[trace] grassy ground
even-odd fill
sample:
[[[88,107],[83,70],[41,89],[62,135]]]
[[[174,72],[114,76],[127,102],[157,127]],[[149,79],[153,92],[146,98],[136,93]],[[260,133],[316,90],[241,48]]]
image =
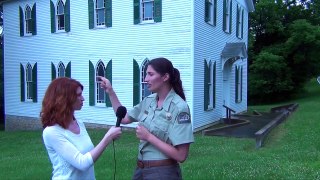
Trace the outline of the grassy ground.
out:
[[[320,129],[320,111],[318,110],[320,105],[320,85],[314,80],[308,84],[306,91],[294,101],[282,103],[285,104],[294,102],[299,104],[297,111],[292,114],[285,122],[281,124],[269,134],[263,148],[255,149],[255,141],[251,139],[227,138],[223,137],[203,136],[199,133],[195,134],[195,138],[196,142],[191,146],[188,160],[181,165],[183,173],[184,179],[188,180],[199,179],[291,179],[320,179],[320,143],[318,136]],[[51,165],[42,142],[40,131],[26,132],[8,132],[0,131],[0,179],[50,179],[51,175]],[[120,140],[115,142],[116,164],[116,179],[130,179],[134,170],[138,141],[135,137],[134,132],[124,132]],[[98,180],[103,179],[113,179],[115,168],[112,144],[106,150],[102,158],[98,160],[95,166],[96,177]],[[101,130],[89,130],[89,133],[95,145],[105,133]],[[249,109],[255,109],[263,111],[270,109],[273,105],[261,106],[249,107]]]

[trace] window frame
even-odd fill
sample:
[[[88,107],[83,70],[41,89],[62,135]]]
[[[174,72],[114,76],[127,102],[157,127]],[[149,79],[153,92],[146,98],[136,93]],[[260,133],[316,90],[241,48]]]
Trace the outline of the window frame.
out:
[[[57,67],[57,71],[58,77],[62,77],[66,77],[66,69],[63,63],[61,62],[59,62]],[[62,67],[63,76],[61,74],[61,69]]]
[[[25,13],[25,26],[24,31],[25,29],[25,35],[32,35],[33,30],[32,29],[33,24],[32,23],[32,10],[29,5],[26,5],[25,11],[24,15]],[[28,16],[29,14],[29,18]]]
[[[95,102],[96,106],[101,106],[105,107],[106,99],[106,94],[104,90],[100,86],[102,82],[102,81],[99,80],[101,79],[97,79],[97,75],[98,76],[106,77],[105,71],[106,73],[106,67],[104,63],[100,60],[97,63],[95,70]],[[102,93],[103,95],[102,100],[100,96]],[[98,70],[102,70],[102,74],[100,71]],[[100,69],[101,68],[103,69]]]
[[[140,1],[141,5],[141,13],[140,11],[141,17],[141,22],[154,22],[154,19],[155,15],[154,17],[155,7],[154,0],[142,0]],[[151,15],[152,13],[152,17],[145,17],[145,14],[149,13],[148,14],[151,12],[146,12],[145,9],[145,5],[150,3],[152,4],[152,8],[151,8],[152,10]]]
[[[65,32],[66,21],[65,20],[65,5],[63,1],[61,0],[60,0],[57,2],[56,9],[55,17],[56,25],[56,31],[59,31],[57,32],[61,31]],[[64,13],[58,14],[60,13],[59,11],[61,7],[63,12]],[[61,21],[63,18],[63,26],[61,26]],[[62,7],[58,5],[60,5],[61,3]]]
[[[106,20],[105,20],[106,18],[106,13],[105,15],[106,7],[105,0],[94,0],[94,24],[96,28],[102,27],[106,27],[106,22],[105,24]],[[103,19],[102,23],[99,24],[98,19],[99,21],[99,16],[98,18],[99,14],[98,11],[103,11]],[[99,1],[103,1],[103,7],[98,7],[100,8],[96,7],[99,5],[98,4],[97,2]]]
[[[148,90],[147,83],[145,82],[145,78],[147,74],[146,72],[147,70],[147,66],[150,60],[147,58],[142,62],[140,70],[140,85],[141,89],[140,93],[141,101],[146,97],[152,94],[152,92]],[[151,93],[150,94],[146,93],[147,91]]]
[[[26,87],[25,85],[26,89],[26,101],[31,101],[29,102],[33,101],[33,82],[32,69],[33,71],[31,64],[29,63],[27,63],[26,68],[26,72],[25,70],[26,76],[25,75],[26,80],[25,78]]]

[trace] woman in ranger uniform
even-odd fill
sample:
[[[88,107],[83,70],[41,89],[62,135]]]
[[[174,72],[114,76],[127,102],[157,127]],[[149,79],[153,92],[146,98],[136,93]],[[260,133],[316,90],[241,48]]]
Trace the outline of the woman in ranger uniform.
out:
[[[147,74],[145,78],[148,88],[153,94],[145,98],[137,105],[128,111],[121,123],[126,124],[133,122],[140,122],[136,128],[136,135],[140,140],[137,164],[133,179],[163,179],[167,180],[172,179],[182,179],[181,170],[179,164],[185,161],[188,155],[190,143],[194,142],[190,113],[183,90],[179,70],[173,67],[172,62],[165,58],[157,58],[150,61],[147,67]],[[101,77],[101,86],[108,94],[115,112],[121,104],[108,79]]]

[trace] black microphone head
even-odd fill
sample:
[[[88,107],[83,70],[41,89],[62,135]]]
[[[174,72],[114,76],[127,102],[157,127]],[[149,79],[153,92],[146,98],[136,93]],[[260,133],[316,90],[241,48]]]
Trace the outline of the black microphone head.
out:
[[[125,116],[127,112],[127,111],[126,107],[122,106],[120,106],[117,108],[116,115],[117,117],[121,119],[123,119]]]

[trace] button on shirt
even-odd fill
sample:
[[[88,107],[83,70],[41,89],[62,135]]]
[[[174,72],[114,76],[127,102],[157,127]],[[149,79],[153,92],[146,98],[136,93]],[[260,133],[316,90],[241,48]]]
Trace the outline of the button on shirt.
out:
[[[147,97],[127,113],[132,121],[139,121],[139,124],[142,125],[150,131],[155,136],[168,144],[175,146],[182,144],[190,143],[194,142],[194,138],[193,133],[189,109],[187,104],[172,88],[163,103],[162,109],[157,107],[157,100],[158,98],[156,93],[151,95]],[[140,140],[139,148],[138,159],[143,160],[158,160],[167,159],[170,158],[160,151],[150,143],[142,140]]]

